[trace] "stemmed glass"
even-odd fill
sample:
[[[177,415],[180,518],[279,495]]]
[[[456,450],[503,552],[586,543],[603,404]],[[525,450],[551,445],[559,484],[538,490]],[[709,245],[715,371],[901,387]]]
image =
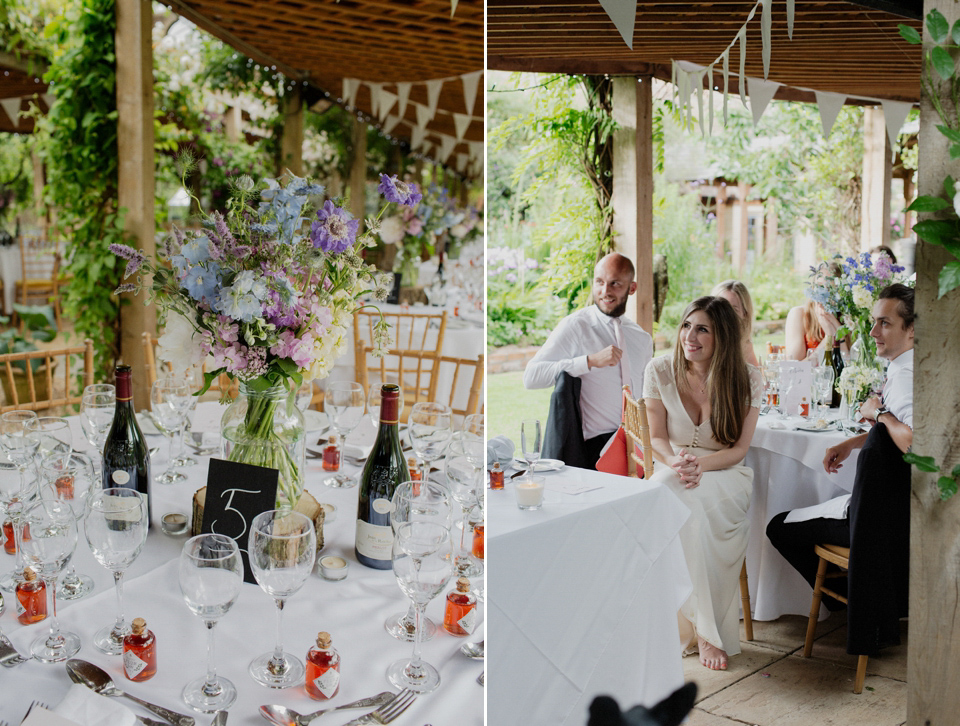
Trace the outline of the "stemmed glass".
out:
[[[813,383],[814,389],[817,399],[819,412],[818,416],[822,417],[824,408],[828,403],[832,396],[835,376],[835,370],[830,366],[817,366],[813,368]]]
[[[342,454],[345,445],[346,437],[353,431],[363,418],[365,410],[365,396],[363,386],[356,382],[346,382],[340,381],[327,384],[324,400],[324,407],[329,416],[331,425],[336,431],[338,435],[338,445]],[[347,488],[355,486],[357,482],[356,478],[339,473],[323,480],[325,485],[338,488]]]
[[[189,609],[203,620],[208,632],[207,675],[193,680],[185,686],[182,696],[185,703],[200,712],[208,713],[229,708],[236,701],[237,693],[235,685],[227,679],[217,676],[214,655],[214,629],[220,618],[228,612],[239,595],[243,579],[243,567],[238,546],[234,540],[222,534],[201,534],[190,539],[184,544],[179,563],[179,579],[181,591]]]
[[[169,484],[186,479],[185,475],[175,470],[173,450],[173,440],[184,424],[192,399],[190,388],[185,381],[172,377],[165,377],[155,380],[151,390],[151,411],[158,426],[169,439],[167,470],[155,478],[158,483]]]
[[[450,494],[461,507],[461,518],[462,528],[460,542],[456,557],[456,568],[458,576],[473,577],[483,573],[483,563],[472,555],[466,547],[465,535],[468,528],[468,516],[470,511],[476,504],[481,478],[476,475],[476,468],[465,453],[465,446],[455,441],[450,447],[444,461],[444,473]]]
[[[451,506],[446,488],[434,482],[428,481],[406,481],[397,486],[392,498],[391,525],[395,534],[400,525],[413,521],[431,521],[449,528],[451,523]],[[395,614],[387,618],[384,624],[386,631],[393,637],[403,641],[413,641],[416,624],[416,614],[412,601],[406,613]],[[430,640],[436,632],[437,626],[429,618],[423,617],[421,622],[422,640]]]
[[[101,652],[117,655],[122,652],[123,637],[131,632],[130,625],[124,620],[122,581],[124,571],[137,559],[147,538],[148,520],[147,502],[140,493],[130,488],[108,488],[95,492],[88,499],[86,510],[85,535],[93,555],[98,562],[113,573],[117,592],[118,614],[114,624],[105,626],[95,633],[94,644]]]
[[[26,470],[32,462],[39,442],[27,435],[26,424],[38,417],[34,411],[11,411],[0,415],[0,442],[7,457],[17,468],[19,476],[16,482],[11,478],[5,477],[0,478],[0,500],[12,524],[16,549],[16,562],[14,570],[0,578],[0,589],[13,592],[17,584],[23,580],[23,559],[21,547],[23,502],[27,491],[25,476]]]
[[[441,457],[444,449],[451,435],[452,414],[450,407],[443,404],[432,402],[422,402],[414,404],[408,419],[408,433],[411,444],[416,454],[423,462],[422,467],[421,480],[426,481],[428,477],[430,464]]]
[[[49,456],[55,456],[65,464],[69,462],[73,451],[73,435],[67,418],[46,416],[29,420],[25,424],[25,428],[28,438],[37,443],[34,452],[34,463],[38,479],[40,478],[40,463]]]
[[[85,472],[73,460],[65,462],[56,454],[44,458],[41,463],[41,471],[42,481],[46,488],[44,495],[48,494],[64,502],[72,509],[79,530],[79,523],[85,515],[85,507],[90,491],[99,489],[90,466],[84,466]],[[77,574],[72,564],[69,564],[57,592],[57,597],[62,600],[76,600],[94,589],[91,576]]]
[[[259,683],[270,688],[287,688],[303,682],[305,671],[304,664],[297,658],[282,651],[282,615],[285,602],[290,596],[299,591],[312,571],[316,557],[316,535],[313,523],[308,517],[296,511],[272,510],[257,515],[252,522],[248,538],[248,554],[254,577],[262,589],[275,600],[278,612],[276,646],[274,651],[255,658],[249,666],[249,673]]]
[[[199,462],[186,452],[185,447],[186,432],[190,427],[192,413],[196,408],[199,397],[192,394],[203,387],[203,378],[202,367],[195,366],[187,369],[179,378],[190,388],[190,394],[184,406],[184,418],[178,430],[178,444],[177,453],[172,460],[173,466],[178,467],[194,466]]]
[[[57,499],[41,499],[25,510],[23,517],[24,522],[30,529],[30,538],[22,543],[25,558],[38,570],[45,583],[48,592],[52,617],[49,635],[36,638],[30,646],[33,657],[44,662],[57,662],[66,660],[78,652],[80,648],[80,637],[73,632],[61,631],[56,609],[56,581],[60,573],[75,551],[78,536],[75,517],[69,505]]]
[[[528,469],[531,473],[536,470],[536,464],[540,457],[541,453],[542,438],[541,431],[541,422],[536,419],[526,419],[521,422],[521,450],[525,459],[528,464]]]
[[[436,668],[421,659],[421,630],[420,625],[426,605],[444,589],[453,574],[453,563],[451,539],[449,529],[438,523],[414,521],[400,525],[395,535],[392,552],[393,570],[400,588],[412,601],[415,607],[416,625],[412,660],[402,659],[391,664],[387,670],[387,677],[391,684],[399,688],[406,688],[421,693],[433,692],[439,686],[440,676]]]
[[[464,448],[464,453],[478,471],[478,476],[486,460],[484,435],[485,417],[481,412],[466,416],[463,423],[461,440]]]
[[[116,396],[115,387],[110,384],[93,384],[85,388],[83,392],[80,410],[81,427],[88,442],[96,452],[95,460],[100,461],[97,470],[98,478],[102,481],[102,458],[104,445],[115,415],[116,405]]]

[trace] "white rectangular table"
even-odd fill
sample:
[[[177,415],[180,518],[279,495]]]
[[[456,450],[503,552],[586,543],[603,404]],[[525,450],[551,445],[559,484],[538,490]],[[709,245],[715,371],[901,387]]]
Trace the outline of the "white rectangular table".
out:
[[[521,511],[516,507],[512,480],[503,491],[487,491],[488,520],[487,537],[488,561],[496,563],[489,576],[488,724],[500,726],[538,724],[585,724],[589,704],[596,695],[611,694],[624,706],[655,703],[684,683],[676,614],[691,588],[678,533],[689,512],[667,488],[637,480],[566,467],[547,476],[546,500],[541,511]],[[602,488],[576,496],[549,490],[552,482],[598,483]]]

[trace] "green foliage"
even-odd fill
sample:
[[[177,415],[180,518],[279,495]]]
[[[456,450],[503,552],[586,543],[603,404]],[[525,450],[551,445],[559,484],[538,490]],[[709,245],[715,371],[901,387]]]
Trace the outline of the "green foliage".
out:
[[[960,463],[952,469],[949,475],[942,475],[936,480],[942,502],[946,501],[956,494],[960,483]],[[935,458],[930,456],[924,456],[908,451],[903,457],[905,462],[912,465],[922,472],[927,473],[941,473],[941,468],[936,462]]]
[[[54,338],[57,331],[53,309],[49,306],[31,306],[14,303],[13,308],[22,322],[25,329],[32,334],[28,337],[21,334],[18,326],[14,326],[0,333],[0,354],[27,352],[38,349],[33,340],[48,342]],[[35,372],[44,363],[39,359],[31,362],[31,367]],[[12,364],[15,369],[26,370],[23,361]],[[10,317],[0,316],[0,324],[10,324]]]
[[[81,0],[70,5],[63,20],[47,27],[47,34],[62,48],[44,77],[55,89],[56,100],[46,117],[39,120],[38,149],[47,166],[47,202],[57,209],[59,228],[70,243],[66,247],[66,273],[73,277],[63,296],[64,313],[74,322],[77,335],[94,339],[98,377],[105,380],[116,356],[120,301],[111,294],[121,279],[116,257],[108,252],[109,244],[125,242],[122,213],[116,205],[118,164],[114,42],[115,32],[115,4],[113,0]]]

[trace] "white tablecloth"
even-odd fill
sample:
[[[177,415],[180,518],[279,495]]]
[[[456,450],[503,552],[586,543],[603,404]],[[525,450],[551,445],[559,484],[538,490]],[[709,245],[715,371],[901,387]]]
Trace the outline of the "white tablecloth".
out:
[[[677,532],[690,513],[668,489],[637,480],[571,468],[547,475],[546,502],[540,511],[521,511],[516,507],[511,480],[503,491],[487,491],[488,518],[487,543],[488,559],[496,564],[489,575],[488,722],[491,726],[585,724],[591,700],[598,694],[612,694],[624,706],[655,703],[683,683],[676,613],[691,587]],[[603,488],[574,496],[549,490],[556,482],[590,482]]]
[[[93,559],[82,533],[73,562],[79,571],[95,577],[96,593],[59,606],[62,625],[80,634],[83,645],[78,656],[104,667],[122,690],[184,713],[190,712],[179,698],[184,684],[206,672],[206,633],[201,621],[188,610],[179,591],[176,561],[187,536],[171,537],[160,532],[160,516],[175,509],[189,514],[192,494],[207,481],[205,462],[182,470],[190,478],[186,483],[153,486],[153,525],[143,552],[124,577],[124,607],[127,618],[143,617],[158,637],[158,675],[145,683],[132,683],[123,676],[119,657],[103,655],[90,644],[95,631],[116,617],[116,604],[112,576]],[[287,601],[283,619],[283,647],[302,659],[321,629],[330,632],[342,659],[340,693],[329,703],[334,706],[392,689],[384,674],[389,664],[412,653],[412,645],[392,639],[382,628],[385,618],[408,607],[391,571],[372,570],[357,563],[353,548],[358,488],[332,489],[323,485],[320,460],[307,459],[306,487],[318,500],[335,504],[338,510],[336,520],[324,527],[325,546],[322,555],[337,554],[350,561],[349,575],[345,581],[328,582],[313,573],[302,590]],[[230,710],[230,726],[264,724],[257,707],[275,702],[305,713],[323,707],[308,697],[302,687],[274,691],[256,684],[246,671],[252,658],[273,649],[276,629],[276,608],[271,598],[256,585],[245,583],[236,604],[217,626],[217,670],[238,685],[239,699]],[[477,631],[469,638],[457,638],[440,629],[435,637],[423,645],[423,658],[439,669],[442,681],[439,691],[419,697],[397,724],[483,724],[483,690],[475,681],[483,665],[458,653],[463,642],[483,639],[483,608],[480,604]],[[0,674],[0,718],[17,725],[34,698],[56,706],[71,684],[62,664],[44,664],[32,661]],[[49,620],[25,628],[16,621],[12,598],[5,593],[7,608],[0,618],[0,626],[22,653],[38,634],[47,632]],[[166,439],[151,434],[147,445],[162,448],[151,460],[154,474],[166,468]],[[446,593],[452,586],[428,605],[426,615],[441,623]],[[352,710],[324,717],[337,726],[365,712]],[[88,448],[76,425],[75,442],[78,451]],[[13,566],[13,556],[0,556],[4,572]],[[198,726],[209,724],[213,717],[195,713]],[[197,415],[205,408],[217,403],[200,403]],[[141,715],[149,714],[124,701]],[[17,473],[2,471],[0,477]]]
[[[819,503],[852,491],[858,450],[852,453],[837,474],[827,474],[822,463],[827,448],[843,440],[845,435],[836,429],[823,432],[808,432],[795,430],[805,422],[797,416],[779,420],[775,413],[761,416],[744,464],[754,470],[754,490],[749,512],[750,532],[747,554],[747,565],[753,617],[758,620],[773,620],[784,614],[808,615],[812,596],[810,585],[783,558],[766,537],[766,525],[773,517],[782,512]]]

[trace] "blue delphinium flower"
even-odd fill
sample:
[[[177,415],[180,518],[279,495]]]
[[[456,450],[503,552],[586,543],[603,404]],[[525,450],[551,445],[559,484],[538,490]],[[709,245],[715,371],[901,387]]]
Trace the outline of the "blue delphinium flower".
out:
[[[335,205],[328,199],[317,213],[317,219],[312,223],[310,236],[313,246],[331,254],[339,254],[343,252],[354,243],[358,229],[359,223],[348,211]]]
[[[193,299],[210,304],[215,300],[218,284],[218,274],[220,270],[219,266],[212,260],[203,265],[195,265],[187,267],[185,276],[181,279],[181,285]]]

